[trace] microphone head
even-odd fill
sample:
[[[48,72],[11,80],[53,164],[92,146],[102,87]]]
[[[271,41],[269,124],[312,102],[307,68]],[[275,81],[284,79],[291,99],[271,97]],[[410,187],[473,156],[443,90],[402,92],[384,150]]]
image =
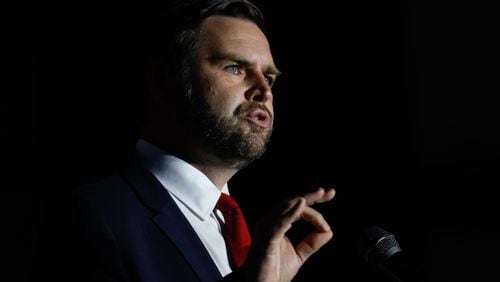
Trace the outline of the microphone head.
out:
[[[395,236],[389,233],[385,230],[377,226],[370,226],[364,229],[359,238],[357,246],[358,250],[368,264],[372,266],[377,267],[388,259],[393,255],[397,253],[402,251],[398,243],[395,238]]]

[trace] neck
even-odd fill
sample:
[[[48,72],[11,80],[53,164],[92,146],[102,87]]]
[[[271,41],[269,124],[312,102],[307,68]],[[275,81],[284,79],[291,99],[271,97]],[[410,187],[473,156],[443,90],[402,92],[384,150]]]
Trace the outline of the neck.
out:
[[[169,154],[173,155],[187,162],[205,174],[212,182],[215,186],[222,190],[225,184],[239,171],[239,167],[230,163],[224,161],[217,156],[211,153],[208,153],[200,149],[196,146],[192,146],[189,142],[172,142],[173,140],[169,138],[155,138],[147,134],[143,134],[141,138],[151,143],[160,148]]]
[[[198,169],[202,172],[211,180],[213,184],[221,190],[224,186],[234,175],[239,170],[225,166],[221,166],[208,163],[204,162],[188,162],[192,165]]]
[[[222,160],[217,156],[211,153],[203,151],[197,147],[189,147],[189,149],[185,150],[178,151],[179,157],[192,165],[202,172],[212,181],[214,185],[220,189],[222,189],[227,182],[237,173],[239,169],[235,166]]]

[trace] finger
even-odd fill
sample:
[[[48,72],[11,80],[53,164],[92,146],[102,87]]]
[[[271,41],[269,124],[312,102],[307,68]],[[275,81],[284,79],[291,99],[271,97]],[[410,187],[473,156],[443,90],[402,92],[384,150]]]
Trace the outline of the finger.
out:
[[[295,247],[296,252],[303,262],[316,252],[333,237],[333,233],[328,223],[325,219],[322,214],[310,207],[306,206],[301,214],[301,218],[306,221],[310,223],[316,229],[309,234],[300,242]]]
[[[276,220],[278,221],[274,224],[274,228],[273,236],[271,236],[275,238],[284,236],[287,231],[291,228],[292,224],[300,219],[306,207],[306,203],[305,199],[301,197],[298,197],[293,199],[288,202],[288,207]]]
[[[296,196],[294,197],[289,199],[285,201],[280,202],[279,205],[274,208],[268,215],[268,217],[273,218],[285,216],[285,214],[290,213],[291,210],[296,207],[296,206],[301,198],[303,199],[304,198],[300,196]]]
[[[336,192],[333,188],[325,189],[321,187],[312,192],[307,194],[303,196],[306,200],[306,204],[309,206],[318,203],[323,203],[332,200],[334,197]]]
[[[300,242],[296,245],[295,250],[297,254],[301,259],[302,263],[306,260],[313,254],[316,252],[324,245],[333,237],[333,233],[330,229],[330,231],[322,232],[318,231],[314,231],[309,234]]]
[[[322,232],[327,232],[331,230],[331,229],[328,223],[325,219],[322,214],[310,207],[306,206],[303,211],[301,215],[301,218],[306,221],[310,223],[317,231]]]
[[[309,222],[316,230],[307,235],[305,238],[294,247],[295,251],[300,259],[304,261],[330,240],[333,236],[330,226],[319,212],[306,205],[306,199],[302,197],[298,197],[290,200],[284,208],[284,210],[278,217],[274,218],[272,226],[269,233],[265,232],[270,236],[269,245],[272,248],[280,246],[282,240],[290,229],[293,223],[302,220]]]

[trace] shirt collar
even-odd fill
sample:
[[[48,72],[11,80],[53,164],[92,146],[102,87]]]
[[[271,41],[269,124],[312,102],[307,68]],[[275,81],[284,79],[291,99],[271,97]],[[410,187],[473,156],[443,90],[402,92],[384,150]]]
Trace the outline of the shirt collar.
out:
[[[204,173],[185,161],[167,153],[154,145],[140,138],[136,145],[136,155],[140,161],[160,182],[168,191],[182,203],[201,220],[207,219],[212,212],[220,196],[221,190],[218,189]],[[221,191],[229,195],[227,184],[227,182]]]

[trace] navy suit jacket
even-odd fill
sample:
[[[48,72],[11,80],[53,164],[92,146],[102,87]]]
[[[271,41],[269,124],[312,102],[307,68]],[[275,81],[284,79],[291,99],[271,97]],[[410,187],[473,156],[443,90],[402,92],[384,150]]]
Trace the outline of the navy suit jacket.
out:
[[[75,205],[76,233],[78,240],[75,244],[79,248],[76,252],[75,264],[78,268],[78,272],[83,281],[142,281],[147,282],[204,281],[217,281],[222,279],[221,275],[212,259],[194,230],[166,190],[149,171],[138,165],[133,165],[120,174],[112,176],[102,181],[78,188],[74,194]],[[228,276],[222,280],[237,281],[236,274]]]

